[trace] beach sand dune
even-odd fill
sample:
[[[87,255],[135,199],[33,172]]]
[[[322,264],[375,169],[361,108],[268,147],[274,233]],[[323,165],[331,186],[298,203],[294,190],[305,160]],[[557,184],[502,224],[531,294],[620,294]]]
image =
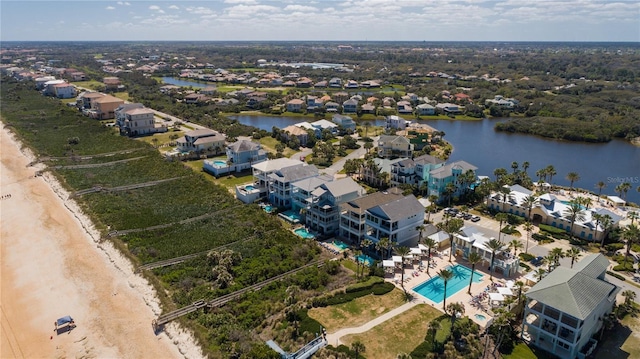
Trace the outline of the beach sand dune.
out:
[[[0,226],[1,262],[0,276],[1,358],[61,358],[65,357],[110,358],[194,358],[203,357],[190,335],[172,324],[165,333],[155,335],[150,323],[161,311],[152,287],[142,278],[134,273],[131,265],[109,242],[97,243],[98,234],[72,201],[66,200],[67,196],[52,176],[34,177],[38,167],[26,167],[33,159],[3,127],[1,132]],[[54,323],[57,318],[71,315],[78,326],[71,331],[59,334],[55,330]]]

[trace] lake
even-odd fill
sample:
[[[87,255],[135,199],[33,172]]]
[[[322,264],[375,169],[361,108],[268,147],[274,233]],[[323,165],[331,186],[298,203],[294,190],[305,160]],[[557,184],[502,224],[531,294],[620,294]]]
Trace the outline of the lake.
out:
[[[211,82],[213,83],[196,82],[192,80],[184,80],[179,78],[169,77],[162,77],[162,79],[163,83],[172,85],[185,87],[204,88],[210,86],[215,86],[215,83]]]
[[[478,174],[490,176],[493,180],[493,170],[501,167],[511,171],[511,164],[514,160],[520,164],[527,161],[531,164],[527,172],[536,181],[535,171],[553,164],[557,173],[553,180],[554,184],[569,186],[569,182],[565,178],[569,172],[577,172],[581,178],[574,186],[598,192],[594,185],[601,180],[607,184],[602,194],[615,195],[614,188],[622,182],[630,182],[633,188],[626,194],[629,201],[640,203],[640,194],[635,190],[640,184],[640,148],[621,140],[595,144],[553,140],[540,137],[521,134],[513,134],[494,131],[494,124],[502,119],[486,119],[478,121],[427,120],[421,121],[445,133],[445,137],[455,148],[449,160],[464,160],[478,167]],[[309,118],[256,116],[239,116],[231,116],[241,123],[270,131],[273,126],[281,128],[300,122],[314,120]],[[378,126],[384,125],[384,120],[376,120],[371,123]]]

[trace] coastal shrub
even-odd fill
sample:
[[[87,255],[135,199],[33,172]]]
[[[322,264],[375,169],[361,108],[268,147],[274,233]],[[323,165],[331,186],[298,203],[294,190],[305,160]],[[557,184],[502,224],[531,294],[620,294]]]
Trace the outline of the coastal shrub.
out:
[[[410,354],[412,358],[423,358],[427,357],[431,353],[437,353],[443,351],[443,345],[435,341],[435,337],[438,330],[431,330],[427,329],[427,332],[424,341],[415,348]],[[431,322],[438,324],[436,327],[443,321],[449,321],[450,317],[446,314],[436,318]]]
[[[520,233],[519,231],[515,229],[515,227],[511,225],[507,225],[500,231],[503,233],[510,235],[520,235]]]
[[[369,287],[358,290],[347,292],[340,292],[331,296],[314,298],[311,303],[313,307],[323,307],[341,304],[349,302],[357,298],[372,294],[377,295],[383,295],[393,290],[394,286],[393,284],[386,282],[381,283],[377,283]]]
[[[612,276],[620,280],[625,281],[626,279],[625,277],[617,273],[610,271],[606,271],[607,274]]]
[[[312,318],[308,316],[308,309],[305,308],[297,312],[297,315],[299,319],[299,332],[302,333],[306,332],[313,333],[321,333],[322,326],[319,322]]]
[[[634,267],[632,263],[627,262],[625,263],[621,263],[613,267],[613,270],[616,271],[624,271],[631,272],[635,271]]]
[[[347,287],[345,290],[346,293],[358,292],[358,291],[370,289],[375,285],[380,283],[384,283],[384,279],[379,277],[370,277],[367,281],[355,284]]]
[[[530,271],[531,269],[532,268],[528,265],[522,262],[521,263],[520,261],[519,266],[524,268],[526,271]]]
[[[555,240],[552,238],[547,236],[547,235],[539,233],[534,233],[533,235],[532,233],[532,238],[537,241],[541,244],[548,243],[553,243]]]
[[[507,221],[510,225],[515,226],[517,226],[522,224],[526,221],[525,220],[523,217],[512,214],[508,214],[507,217]]]
[[[625,247],[624,243],[612,243],[605,245],[605,249],[609,252],[614,252],[623,248]]]
[[[536,257],[528,253],[519,253],[519,257],[524,261],[528,262],[535,258]]]
[[[548,233],[554,235],[561,235],[566,233],[566,231],[562,229],[557,228],[549,225],[544,224],[540,224],[539,226],[540,230]]]
[[[393,284],[386,282],[378,285],[375,285],[372,289],[372,294],[377,295],[383,295],[388,293],[392,291],[395,287]]]

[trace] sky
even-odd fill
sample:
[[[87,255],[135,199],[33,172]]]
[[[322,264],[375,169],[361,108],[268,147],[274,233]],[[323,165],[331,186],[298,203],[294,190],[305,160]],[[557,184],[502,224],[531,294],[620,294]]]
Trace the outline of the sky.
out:
[[[613,41],[640,42],[640,0],[280,0],[142,1],[138,0],[120,1],[65,1],[1,0],[0,5],[0,41],[190,41],[390,41],[584,41],[607,42]]]

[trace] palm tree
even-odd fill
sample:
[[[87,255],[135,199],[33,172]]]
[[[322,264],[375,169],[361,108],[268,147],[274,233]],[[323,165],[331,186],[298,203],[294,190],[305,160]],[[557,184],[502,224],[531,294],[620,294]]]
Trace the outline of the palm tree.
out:
[[[424,244],[428,249],[428,257],[427,261],[428,261],[427,271],[427,275],[429,275],[429,271],[431,260],[431,252],[433,247],[434,249],[437,245],[436,241],[432,238],[428,237],[424,239]]]
[[[471,265],[471,272],[469,286],[468,290],[468,294],[471,294],[471,286],[473,282],[473,277],[475,269],[476,264],[483,260],[482,256],[479,253],[475,252],[471,252],[468,257],[468,260]]]
[[[630,308],[632,306],[632,302],[635,300],[637,295],[636,295],[635,291],[631,290],[626,290],[621,293],[621,295],[625,298],[624,301],[624,305],[628,308]]]
[[[624,194],[622,198],[626,201],[627,193],[629,189],[631,189],[632,186],[631,185],[629,182],[624,182],[626,183],[621,184],[621,189],[623,193]]]
[[[363,253],[362,250],[356,249],[353,253],[356,264],[356,279],[359,279],[360,275],[360,271],[361,261],[360,259]]]
[[[447,286],[449,280],[454,276],[453,272],[447,269],[441,269],[438,274],[442,279],[444,283],[443,304],[443,309],[446,309]]]
[[[568,206],[565,210],[563,214],[569,219],[571,223],[570,228],[570,234],[571,238],[574,238],[573,229],[575,221],[585,221],[585,214],[579,201],[575,200],[571,200],[568,204]]]
[[[566,177],[567,180],[570,181],[570,191],[572,191],[574,182],[578,181],[580,178],[579,174],[576,172],[569,172]]]
[[[514,256],[517,256],[517,253],[518,249],[522,249],[524,246],[521,241],[520,241],[517,239],[512,239],[514,240],[510,241],[508,245],[509,249],[513,249],[514,251]]]
[[[373,245],[373,241],[367,238],[364,238],[361,242],[360,244],[361,248],[365,248],[368,249]]]
[[[395,249],[397,254],[402,257],[402,268],[403,268],[401,272],[401,285],[406,297],[407,293],[406,289],[404,286],[404,266],[405,256],[407,256],[410,252],[410,248],[405,246],[400,246]]]
[[[512,168],[514,175],[517,171],[519,166],[518,162],[514,161],[511,164],[511,168]]]
[[[604,245],[604,243],[607,233],[606,233],[610,228],[613,223],[613,221],[612,217],[608,215],[604,215],[600,220],[600,223],[603,229],[603,236],[600,245],[601,249]]]
[[[496,182],[501,182],[501,180],[506,174],[507,176],[507,170],[503,168],[498,168],[494,170],[494,174],[496,178]]]
[[[528,252],[529,241],[531,240],[531,234],[533,230],[534,226],[531,222],[527,222],[524,224],[524,228],[527,233],[527,239],[525,249],[525,253],[529,253]]]
[[[439,229],[445,231],[449,236],[450,247],[450,251],[449,262],[453,261],[452,260],[453,244],[454,235],[458,233],[464,225],[464,221],[462,219],[455,218],[438,224]]]
[[[381,256],[384,258],[388,256],[388,253],[386,253],[390,245],[390,239],[387,237],[383,237],[379,239],[378,243],[376,243],[376,250],[379,250],[381,254],[384,252],[386,252]]]
[[[552,267],[555,263],[555,258],[550,252],[548,255],[543,257],[542,262],[547,264],[547,272],[550,273],[552,269]]]
[[[635,243],[640,239],[640,228],[633,224],[629,224],[631,225],[626,226],[622,233],[623,239],[625,237],[626,243],[625,266],[629,255],[630,254],[631,246]]]
[[[559,266],[560,265],[559,261],[566,256],[566,254],[562,248],[556,247],[551,250],[550,254],[553,260],[555,267]]]
[[[527,218],[530,221],[532,221],[531,215],[532,209],[538,205],[539,201],[537,197],[532,195],[528,195],[530,196],[525,197],[522,202],[523,206],[527,209],[528,213]]]
[[[495,311],[499,314],[494,318],[494,320],[491,325],[498,328],[498,334],[495,343],[494,349],[492,354],[493,354],[495,358],[495,351],[501,346],[504,339],[506,335],[506,329],[510,327],[512,322],[515,318],[514,313],[503,309],[499,309]]]
[[[538,182],[542,182],[547,179],[546,178],[547,172],[546,174],[546,169],[541,169],[537,171],[536,171],[535,175],[539,178]]]
[[[536,277],[538,282],[545,276],[543,275],[547,272],[542,268],[538,268],[535,273],[535,277]]]
[[[596,188],[598,188],[598,199],[600,199],[602,190],[606,187],[606,183],[602,181],[600,181],[596,184]]]
[[[490,280],[493,281],[494,261],[496,252],[502,251],[504,248],[504,244],[498,240],[494,239],[490,239],[485,245],[491,252],[490,271]]]
[[[632,211],[631,210],[627,216],[631,221],[631,224],[634,224],[635,220],[637,220],[640,216],[640,212]]]
[[[508,221],[508,214],[504,213],[498,213],[497,215],[496,213],[495,219],[499,221],[499,225],[498,240],[500,241],[502,226],[504,222]]]
[[[461,315],[465,313],[465,306],[460,302],[453,302],[455,303],[450,303],[447,307],[445,311],[447,313],[451,316],[452,322],[453,323],[459,314]]]
[[[527,171],[530,166],[530,163],[528,161],[524,161],[521,166],[524,173],[525,174],[527,174]]]
[[[595,222],[594,233],[594,241],[597,240],[598,228],[602,220],[603,216],[603,215],[594,212],[594,213],[591,214],[592,220],[596,221]]]
[[[415,229],[418,233],[418,243],[421,243],[422,241],[422,232],[425,228],[425,226],[423,225],[418,225],[420,226],[416,226]]]
[[[550,165],[545,168],[546,175],[550,176],[549,177],[549,183],[552,184],[553,175],[554,177],[557,173],[554,167],[555,166]]]
[[[498,194],[502,202],[502,207],[501,211],[505,213],[505,205],[508,199],[510,202],[513,198],[513,195],[510,193],[512,192],[510,187],[506,186],[502,186],[498,188]]]
[[[572,248],[566,252],[566,256],[570,258],[571,258],[571,268],[573,268],[574,263],[582,254],[580,249],[575,247]]]
[[[450,208],[451,204],[451,200],[453,196],[453,195],[456,191],[456,187],[453,183],[449,182],[451,183],[447,183],[444,189],[444,193],[446,196],[448,201],[448,205]]]
[[[366,352],[366,348],[364,344],[361,341],[357,340],[351,344],[351,349],[355,354],[355,359],[358,359],[360,354]]]
[[[396,357],[396,359],[412,359],[412,356],[410,354],[404,353],[399,353]]]

